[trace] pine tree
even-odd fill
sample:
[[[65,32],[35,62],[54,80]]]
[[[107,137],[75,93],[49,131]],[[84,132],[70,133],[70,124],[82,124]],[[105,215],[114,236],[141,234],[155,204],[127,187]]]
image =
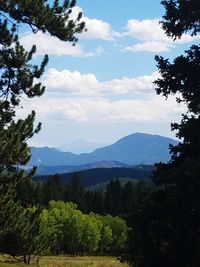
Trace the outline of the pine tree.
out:
[[[68,202],[72,202],[76,204],[80,210],[84,210],[86,205],[85,204],[85,191],[83,186],[81,182],[80,175],[79,173],[74,173],[71,178],[69,182],[65,187],[64,192],[64,201]]]
[[[116,216],[120,214],[122,211],[122,187],[119,180],[117,179],[113,180],[112,178],[109,183],[107,185],[105,195],[105,212],[112,215]]]
[[[157,186],[157,190],[151,194],[150,198],[140,211],[136,220],[132,225],[133,229],[131,233],[131,261],[134,266],[153,267],[173,267],[177,266],[186,267],[196,267],[200,265],[200,234],[199,230],[200,220],[200,138],[199,138],[200,126],[200,45],[192,45],[184,54],[175,58],[172,63],[169,60],[162,57],[156,56],[156,61],[161,77],[155,81],[156,89],[157,94],[161,95],[167,98],[171,95],[176,95],[176,102],[185,104],[187,111],[183,115],[180,123],[172,123],[172,130],[176,131],[177,137],[182,140],[177,146],[170,146],[171,158],[170,162],[166,164],[157,164],[157,168],[154,176],[154,182]],[[166,13],[163,17],[162,25],[168,35],[175,39],[180,37],[187,32],[192,35],[198,34],[200,30],[200,2],[196,0],[163,0],[162,3],[166,9]],[[142,222],[146,222],[145,223],[141,229]]]
[[[179,56],[171,63],[162,57],[156,57],[157,65],[162,78],[155,81],[157,93],[162,95],[167,98],[170,95],[176,95],[176,102],[185,104],[187,108],[186,114],[182,114],[182,118],[180,123],[172,123],[172,130],[177,132],[177,137],[183,140],[176,146],[170,146],[171,160],[168,164],[158,164],[154,179],[155,183],[163,189],[165,197],[163,206],[166,212],[160,220],[164,225],[165,232],[161,232],[161,246],[164,246],[162,256],[163,266],[179,266],[186,267],[199,266],[200,262],[200,238],[199,234],[200,212],[200,143],[199,135],[200,121],[200,45],[194,45],[186,51],[184,55]],[[174,38],[178,38],[188,31],[192,36],[198,34],[200,30],[200,2],[192,0],[188,1],[182,1],[163,1],[166,11],[163,22],[163,26],[167,33]]]
[[[29,26],[33,33],[37,33],[38,31],[47,32],[61,40],[71,42],[73,46],[77,41],[76,33],[81,33],[84,29],[84,23],[80,22],[81,16],[81,12],[78,16],[76,20],[72,20],[68,17],[76,3],[74,0],[67,0],[63,1],[63,5],[60,5],[58,0],[54,0],[53,4],[51,7],[46,0],[0,0],[0,216],[0,222],[1,226],[0,239],[7,233],[19,216],[20,210],[20,206],[13,201],[16,185],[22,180],[33,175],[34,169],[28,174],[19,168],[22,165],[26,164],[30,158],[30,150],[26,141],[41,129],[41,123],[34,127],[35,111],[28,115],[27,118],[17,120],[15,112],[21,105],[21,98],[31,98],[40,96],[44,93],[45,87],[39,82],[34,82],[40,78],[44,71],[48,61],[48,56],[45,55],[40,66],[31,63],[32,58],[36,51],[36,47],[33,45],[30,51],[26,51],[20,43],[18,33],[18,28],[21,24],[25,24]]]

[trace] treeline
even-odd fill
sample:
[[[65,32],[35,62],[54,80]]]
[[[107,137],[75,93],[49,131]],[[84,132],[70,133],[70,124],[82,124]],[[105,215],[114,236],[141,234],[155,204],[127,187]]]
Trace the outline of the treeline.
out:
[[[139,181],[135,180],[126,182],[123,186],[119,179],[111,179],[107,184],[105,192],[95,190],[93,191],[86,188],[81,184],[79,175],[77,172],[71,179],[68,184],[62,184],[58,175],[49,176],[46,181],[35,181],[32,179],[28,179],[18,185],[16,197],[24,207],[28,207],[36,205],[39,205],[43,207],[47,207],[50,200],[60,200],[66,202],[72,202],[76,204],[79,210],[85,213],[95,212],[102,215],[109,214],[115,216],[120,215],[125,217],[133,211],[133,207],[137,205],[137,198],[141,191],[149,190],[152,188],[152,184],[149,182]]]
[[[50,176],[47,181],[39,182],[32,179],[26,179],[18,185],[15,200],[10,204],[9,217],[15,216],[14,220],[15,224],[10,223],[11,228],[1,235],[0,247],[0,251],[8,254],[18,259],[22,259],[25,263],[29,263],[31,258],[35,255],[68,253],[74,255],[89,255],[93,254],[100,255],[106,254],[119,256],[126,255],[128,251],[132,246],[132,232],[136,237],[139,231],[131,226],[138,222],[138,215],[147,205],[151,205],[151,196],[155,189],[153,185],[149,182],[139,181],[129,181],[122,185],[118,179],[111,179],[104,192],[98,191],[91,191],[81,185],[79,176],[77,173],[66,186],[61,183],[58,175]],[[140,221],[139,225],[146,227]],[[148,217],[143,220],[147,223]]]
[[[101,168],[93,168],[85,170],[82,170],[78,171],[80,178],[81,184],[85,187],[86,187],[109,181],[110,179],[114,179],[124,177],[128,177],[133,179],[144,180],[149,180],[149,179],[152,175],[152,173],[155,169],[153,165],[138,165],[140,166],[136,166],[129,168],[123,167]],[[68,183],[77,172],[63,173],[59,173],[59,169],[58,168],[49,166],[50,167],[45,167],[40,166],[39,168],[38,166],[39,173],[44,168],[44,170],[48,168],[48,171],[52,174],[58,173],[61,183],[64,184]],[[34,180],[43,181],[47,180],[47,179],[49,175],[36,175]]]
[[[77,205],[72,203],[73,202],[66,203],[62,201],[52,201],[49,202],[48,208],[44,209],[38,207],[26,208],[22,208],[18,203],[13,203],[13,208],[17,208],[18,217],[14,219],[14,223],[10,229],[9,229],[1,235],[0,246],[1,253],[9,254],[14,258],[27,264],[31,262],[29,261],[36,256],[43,255],[56,255],[62,253],[68,253],[72,255],[78,255],[105,254],[120,255],[125,249],[125,245],[127,237],[127,228],[126,223],[123,219],[109,215],[103,216],[92,213],[88,214],[84,214],[77,209]]]

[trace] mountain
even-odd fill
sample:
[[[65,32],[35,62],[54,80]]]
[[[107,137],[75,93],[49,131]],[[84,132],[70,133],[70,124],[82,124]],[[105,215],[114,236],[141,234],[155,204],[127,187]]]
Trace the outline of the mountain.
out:
[[[31,158],[28,164],[29,165],[34,165],[38,166],[42,165],[49,166],[70,165],[72,165],[68,162],[72,162],[76,160],[77,157],[78,156],[70,152],[64,152],[60,151],[56,148],[42,147],[31,147]]]
[[[46,175],[67,173],[74,172],[91,169],[98,168],[125,168],[132,167],[128,165],[120,162],[114,161],[99,161],[101,162],[97,162],[89,164],[82,165],[78,166],[79,165],[67,166],[47,166],[39,165],[37,168],[36,176],[37,175]]]
[[[60,150],[64,152],[68,152],[69,151],[76,154],[87,153],[89,153],[93,151],[97,148],[105,146],[106,145],[102,143],[92,142],[94,141],[83,140],[79,139],[81,140],[76,140],[69,143],[67,143],[59,147]]]
[[[142,166],[137,166],[130,168],[119,168],[121,167],[113,168],[95,168],[86,170],[82,170],[78,172],[80,178],[81,184],[85,187],[93,186],[97,184],[103,183],[108,181],[111,179],[123,178],[127,178],[137,180],[149,180],[149,179],[152,174],[153,169],[154,171],[154,167],[149,165],[140,165]],[[67,173],[59,174],[59,177],[62,184],[65,184],[69,182],[76,172],[70,172],[72,173]],[[34,179],[38,181],[43,181],[47,180],[48,176],[47,175],[44,175],[40,176],[35,176]]]
[[[161,161],[166,162],[170,159],[169,150],[168,151],[169,144],[176,145],[178,141],[163,136],[141,133],[135,133],[122,138],[116,142],[108,146],[102,147],[104,148],[99,148],[94,151],[90,153],[83,153],[79,155],[69,152],[61,152],[54,148],[38,148],[32,147],[32,156],[29,165],[41,165],[48,166],[71,165],[82,165],[89,164],[101,161],[118,161],[130,165],[149,164],[153,164]]]

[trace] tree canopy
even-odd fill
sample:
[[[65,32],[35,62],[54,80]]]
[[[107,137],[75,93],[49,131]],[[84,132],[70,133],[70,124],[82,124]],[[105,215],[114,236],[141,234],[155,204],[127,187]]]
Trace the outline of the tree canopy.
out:
[[[40,65],[32,64],[32,58],[36,51],[35,45],[27,52],[20,43],[19,29],[23,24],[29,26],[33,33],[37,33],[38,31],[47,32],[63,41],[67,41],[75,45],[78,39],[76,34],[80,33],[84,30],[85,24],[80,21],[82,13],[78,14],[78,17],[74,20],[70,19],[70,14],[77,1],[72,0],[65,0],[62,5],[56,0],[51,5],[45,0],[0,0],[0,145],[0,212],[1,216],[0,221],[2,228],[0,232],[0,239],[3,240],[10,230],[14,231],[13,227],[13,218],[16,223],[19,216],[21,209],[19,205],[14,202],[15,190],[17,184],[22,180],[33,175],[34,169],[28,174],[18,167],[22,165],[26,164],[30,157],[30,151],[27,144],[27,140],[40,130],[41,124],[34,126],[35,116],[35,111],[33,111],[24,119],[20,119],[16,118],[16,108],[21,108],[21,101],[22,97],[29,98],[40,96],[44,93],[45,87],[38,81],[43,73],[48,62],[48,56],[45,55]]]
[[[166,31],[166,34],[174,38],[180,38],[184,33],[188,32],[192,35],[197,35],[200,30],[200,17],[199,13],[200,13],[199,1],[197,0],[162,0],[161,2],[165,9],[165,16],[164,14],[163,19],[161,22],[165,31]]]
[[[164,96],[166,99],[171,95],[175,95],[177,103],[184,103],[186,107],[186,111],[182,116],[180,123],[174,122],[171,125],[172,129],[181,140],[179,144],[175,146],[170,145],[171,159],[167,164],[160,163],[156,165],[156,170],[153,178],[156,188],[153,192],[147,194],[147,200],[143,199],[135,213],[133,213],[132,229],[130,235],[129,256],[133,266],[164,267],[172,266],[195,267],[199,266],[200,262],[200,238],[199,233],[200,211],[200,141],[199,137],[200,123],[200,45],[198,44],[190,47],[184,54],[177,57],[171,62],[161,56],[155,56],[160,76],[155,82],[156,90],[157,94]],[[173,38],[180,38],[183,34],[188,33],[192,36],[198,34],[200,30],[200,2],[195,0],[163,0],[162,3],[165,8],[165,14],[161,23],[167,35]]]

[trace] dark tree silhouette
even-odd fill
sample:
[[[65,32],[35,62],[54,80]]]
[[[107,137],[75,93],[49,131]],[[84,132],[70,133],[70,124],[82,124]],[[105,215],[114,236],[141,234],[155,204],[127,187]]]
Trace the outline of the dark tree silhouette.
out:
[[[199,230],[200,220],[200,141],[199,137],[200,123],[200,45],[194,45],[184,53],[186,54],[176,57],[172,63],[167,59],[156,56],[156,61],[161,77],[155,81],[156,88],[156,92],[166,98],[170,95],[176,95],[176,102],[185,104],[187,109],[186,113],[182,115],[181,123],[172,123],[172,130],[176,131],[178,137],[182,141],[176,146],[170,146],[171,158],[170,162],[166,164],[157,164],[157,168],[154,175],[154,182],[157,186],[157,190],[153,192],[148,200],[142,208],[135,221],[133,218],[132,229],[130,239],[131,244],[129,253],[130,259],[134,266],[153,267],[173,267],[177,266],[188,267],[196,267],[200,265],[200,234]],[[192,35],[198,34],[200,30],[200,2],[195,0],[164,0],[162,3],[166,10],[162,23],[163,27],[168,35],[174,38],[180,38],[184,33],[188,32]]]

